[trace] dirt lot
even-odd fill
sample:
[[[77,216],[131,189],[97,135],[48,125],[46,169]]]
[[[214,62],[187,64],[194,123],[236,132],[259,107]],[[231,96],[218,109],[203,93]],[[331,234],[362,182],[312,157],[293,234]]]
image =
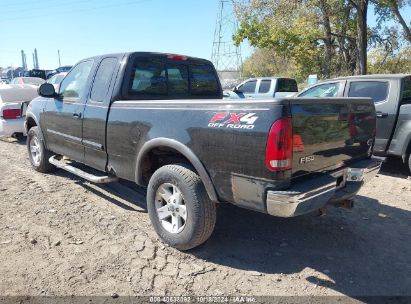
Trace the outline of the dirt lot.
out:
[[[0,295],[7,295],[140,295],[231,295],[235,294],[262,295],[411,295],[411,180],[396,162],[385,164],[380,175],[364,188],[355,199],[356,206],[353,210],[330,209],[327,216],[308,215],[292,219],[279,219],[226,205],[220,206],[217,226],[214,235],[205,245],[188,253],[182,253],[162,245],[151,228],[145,205],[144,193],[137,188],[132,189],[118,183],[101,187],[93,185],[62,171],[49,175],[38,174],[30,168],[24,143],[0,141]]]

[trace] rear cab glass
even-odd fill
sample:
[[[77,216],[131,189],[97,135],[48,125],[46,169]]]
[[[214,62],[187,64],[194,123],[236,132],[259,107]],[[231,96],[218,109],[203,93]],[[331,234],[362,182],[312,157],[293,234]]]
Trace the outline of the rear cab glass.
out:
[[[348,97],[369,97],[373,99],[374,103],[385,101],[388,97],[389,87],[389,83],[386,81],[354,81],[350,83],[349,93],[348,91]]]
[[[297,83],[295,79],[283,78],[279,78],[277,81],[276,92],[298,92],[298,88]]]
[[[129,70],[126,74],[126,78],[123,85],[123,97],[130,100],[137,99],[156,99],[160,100],[173,99],[222,99],[222,93],[217,74],[212,64],[202,60],[191,59],[183,56],[176,56],[179,58],[185,58],[187,59],[171,59],[164,55],[155,55],[153,56],[139,56],[131,57],[131,61]]]

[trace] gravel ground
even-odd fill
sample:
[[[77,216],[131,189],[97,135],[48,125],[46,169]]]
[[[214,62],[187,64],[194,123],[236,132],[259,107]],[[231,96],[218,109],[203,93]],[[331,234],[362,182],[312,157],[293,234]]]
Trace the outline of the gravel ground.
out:
[[[24,143],[11,140],[0,143],[0,295],[59,295],[110,295],[114,293],[121,296],[146,295],[283,295],[347,295],[351,297],[377,295],[411,295],[411,180],[397,162],[386,163],[379,175],[359,193],[355,200],[355,208],[351,210],[330,208],[327,216],[321,217],[313,214],[291,219],[280,219],[226,205],[219,206],[216,230],[210,240],[201,247],[184,254],[161,244],[152,229],[145,208],[144,192],[138,188],[132,188],[119,183],[102,186],[95,186],[62,171],[49,175],[40,174],[30,168]]]

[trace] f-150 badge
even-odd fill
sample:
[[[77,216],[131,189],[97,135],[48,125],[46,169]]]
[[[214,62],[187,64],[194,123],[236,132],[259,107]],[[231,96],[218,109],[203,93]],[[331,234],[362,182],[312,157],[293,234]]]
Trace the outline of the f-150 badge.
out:
[[[254,129],[255,125],[254,124],[258,118],[254,113],[236,113],[222,112],[218,112],[212,117],[207,127],[220,128],[245,129]]]

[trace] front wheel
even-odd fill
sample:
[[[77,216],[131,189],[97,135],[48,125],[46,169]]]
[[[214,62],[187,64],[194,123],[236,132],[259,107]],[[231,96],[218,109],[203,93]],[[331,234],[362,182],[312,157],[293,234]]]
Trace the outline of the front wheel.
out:
[[[408,160],[407,158],[408,162],[408,168],[411,175],[411,153],[409,154],[408,155]]]
[[[151,178],[148,186],[147,197],[147,203],[150,219],[155,230],[161,239],[167,244],[180,250],[188,250],[198,246],[205,242],[211,235],[214,229],[216,218],[216,206],[209,198],[202,182],[199,176],[189,168],[183,165],[168,165],[162,167],[155,172]]]
[[[32,166],[36,171],[44,173],[55,171],[56,167],[49,163],[49,159],[52,155],[52,153],[46,149],[44,143],[40,128],[36,126],[30,129],[27,135],[27,141],[26,141],[29,157],[30,162]]]

